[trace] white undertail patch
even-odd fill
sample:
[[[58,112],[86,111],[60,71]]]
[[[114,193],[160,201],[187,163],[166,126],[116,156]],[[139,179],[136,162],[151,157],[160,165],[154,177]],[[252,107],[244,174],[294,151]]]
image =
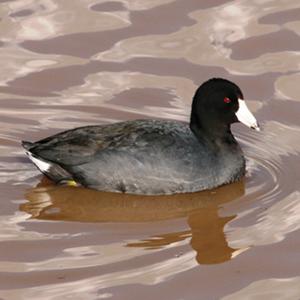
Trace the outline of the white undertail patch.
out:
[[[26,153],[32,162],[37,166],[40,171],[44,173],[45,172],[49,171],[51,167],[51,164],[42,160],[39,159],[35,157],[28,151],[26,151]]]

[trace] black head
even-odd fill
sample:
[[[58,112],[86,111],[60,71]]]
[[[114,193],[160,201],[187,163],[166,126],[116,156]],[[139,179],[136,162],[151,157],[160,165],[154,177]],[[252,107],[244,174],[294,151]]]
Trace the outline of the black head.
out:
[[[213,78],[203,83],[197,90],[194,96],[192,105],[191,120],[190,124],[191,128],[194,132],[198,130],[219,133],[228,132],[230,129],[230,124],[240,121],[251,127],[254,123],[257,125],[256,120],[247,108],[242,112],[243,116],[246,114],[247,122],[250,115],[255,121],[249,119],[249,123],[251,120],[251,126],[241,119],[245,117],[240,118],[241,113],[240,113],[239,109],[241,105],[246,107],[243,100],[243,95],[241,89],[234,83],[225,79],[219,78]]]

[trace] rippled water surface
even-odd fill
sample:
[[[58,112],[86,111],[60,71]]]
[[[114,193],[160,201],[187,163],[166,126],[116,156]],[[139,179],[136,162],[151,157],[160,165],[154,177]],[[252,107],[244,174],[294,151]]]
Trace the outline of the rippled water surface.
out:
[[[118,1],[92,0],[7,0],[0,3],[0,60],[1,64],[0,85],[0,173],[1,195],[0,220],[0,298],[6,300],[25,299],[193,299],[197,300],[282,299],[300,300],[300,158],[300,87],[300,0],[231,1],[221,0],[122,0]],[[247,174],[244,181],[206,192],[174,196],[146,197],[105,193],[74,187],[55,186],[44,178],[26,158],[20,146],[20,139],[36,140],[62,130],[85,125],[139,118],[162,118],[188,121],[191,101],[195,87],[212,76],[229,78],[241,87],[250,107],[263,127],[261,134],[237,124],[232,127],[247,156]]]

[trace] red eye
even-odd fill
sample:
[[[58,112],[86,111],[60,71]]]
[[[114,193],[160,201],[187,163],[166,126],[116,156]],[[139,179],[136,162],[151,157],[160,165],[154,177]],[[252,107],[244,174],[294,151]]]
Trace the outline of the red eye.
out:
[[[227,97],[225,97],[224,100],[225,103],[230,103],[231,101],[231,99]]]

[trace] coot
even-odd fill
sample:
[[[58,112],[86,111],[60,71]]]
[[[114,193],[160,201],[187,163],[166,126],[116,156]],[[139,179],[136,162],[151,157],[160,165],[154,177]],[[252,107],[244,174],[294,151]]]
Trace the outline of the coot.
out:
[[[197,90],[193,98],[190,123],[186,124],[178,121],[160,120],[134,120],[105,125],[87,126],[65,131],[33,143],[25,141],[22,142],[28,156],[41,172],[57,183],[74,182],[86,187],[104,191],[121,192],[136,194],[165,194],[193,192],[212,188],[239,180],[245,174],[245,161],[241,148],[232,134],[230,128],[231,124],[239,121],[251,128],[259,130],[258,124],[246,105],[240,88],[232,82],[219,78],[213,78],[203,83]]]

